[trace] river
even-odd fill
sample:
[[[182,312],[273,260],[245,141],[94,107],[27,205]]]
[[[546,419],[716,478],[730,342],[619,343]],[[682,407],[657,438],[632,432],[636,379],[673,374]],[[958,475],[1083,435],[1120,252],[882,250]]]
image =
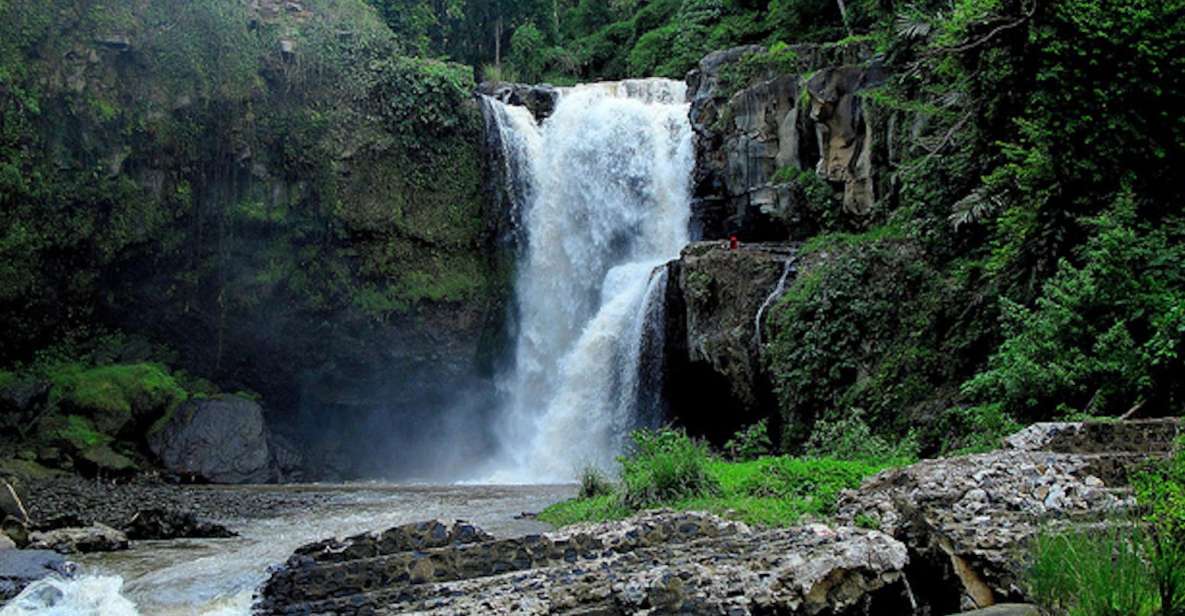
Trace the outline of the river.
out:
[[[268,567],[281,563],[299,546],[329,537],[342,537],[428,519],[464,519],[498,537],[508,537],[547,531],[548,525],[520,516],[524,512],[537,512],[548,505],[575,495],[575,486],[486,486],[464,485],[440,486],[411,486],[367,484],[219,488],[229,493],[310,491],[327,497],[299,511],[283,511],[273,516],[217,520],[241,535],[234,539],[136,542],[130,551],[85,556],[76,560],[81,566],[79,578],[69,581],[54,580],[36,584],[0,611],[0,616],[35,614],[50,616],[125,616],[134,615],[187,616],[248,615],[255,589],[266,579]]]

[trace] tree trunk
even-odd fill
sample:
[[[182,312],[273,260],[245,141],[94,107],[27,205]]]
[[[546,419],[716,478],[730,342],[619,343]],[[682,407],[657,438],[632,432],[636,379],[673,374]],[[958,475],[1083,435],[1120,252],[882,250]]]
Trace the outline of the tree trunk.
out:
[[[501,67],[501,47],[503,23],[501,14],[499,15],[495,22],[495,66]]]

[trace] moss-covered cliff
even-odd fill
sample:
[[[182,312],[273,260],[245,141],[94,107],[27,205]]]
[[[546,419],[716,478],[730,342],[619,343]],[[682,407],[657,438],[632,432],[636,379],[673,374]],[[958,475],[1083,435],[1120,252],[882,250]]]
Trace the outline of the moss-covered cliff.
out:
[[[394,423],[374,418],[378,407],[399,408],[410,426],[430,399],[437,402],[474,382],[479,346],[508,278],[489,249],[481,187],[481,117],[471,98],[473,72],[466,67],[402,56],[399,42],[362,0],[255,1],[119,0],[0,0],[0,280],[1,364],[25,365],[47,347],[87,356],[103,331],[106,360],[158,359],[214,381],[223,388],[257,390],[276,415],[394,430]]]

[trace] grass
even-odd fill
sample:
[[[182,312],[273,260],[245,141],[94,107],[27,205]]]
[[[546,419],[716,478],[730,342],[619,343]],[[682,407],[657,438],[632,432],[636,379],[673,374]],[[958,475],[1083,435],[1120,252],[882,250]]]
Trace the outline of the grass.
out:
[[[1038,536],[1030,549],[1031,562],[1027,576],[1030,591],[1037,603],[1051,612],[1073,616],[1151,616],[1158,613],[1157,588],[1142,556],[1139,532],[1133,528],[1108,528],[1097,530]]]
[[[612,494],[578,498],[552,505],[539,514],[539,520],[558,526],[622,519],[637,511],[650,508],[707,511],[752,524],[767,526],[788,526],[798,523],[806,517],[825,517],[832,514],[841,490],[857,488],[863,479],[892,465],[892,461],[855,461],[824,457],[765,456],[751,461],[730,461],[712,456],[702,444],[698,444],[681,433],[667,430],[659,432],[644,432],[640,440],[646,444],[622,460],[623,484]]]

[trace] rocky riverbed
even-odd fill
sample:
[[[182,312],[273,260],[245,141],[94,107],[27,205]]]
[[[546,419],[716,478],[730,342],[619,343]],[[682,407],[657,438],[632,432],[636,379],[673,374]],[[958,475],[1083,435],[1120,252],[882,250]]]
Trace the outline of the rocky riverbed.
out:
[[[1089,424],[1037,424],[1013,436],[996,452],[927,461],[881,473],[841,497],[834,520],[791,528],[762,529],[699,512],[650,511],[619,522],[575,526],[556,531],[519,514],[571,496],[574,487],[418,487],[371,485],[252,488],[177,487],[143,483],[113,487],[60,480],[37,484],[28,491],[32,517],[63,515],[72,507],[89,521],[115,523],[144,506],[183,507],[226,525],[238,537],[132,542],[130,551],[78,556],[78,571],[47,552],[0,550],[0,560],[23,572],[73,574],[78,582],[60,583],[34,597],[68,604],[80,590],[117,597],[131,610],[112,614],[311,614],[673,614],[941,615],[986,608],[1002,614],[1029,614],[1029,608],[999,606],[1028,599],[1021,573],[1026,542],[1044,528],[1107,524],[1130,513],[1134,504],[1127,477],[1151,458],[1168,455],[1182,428],[1175,420]]]

